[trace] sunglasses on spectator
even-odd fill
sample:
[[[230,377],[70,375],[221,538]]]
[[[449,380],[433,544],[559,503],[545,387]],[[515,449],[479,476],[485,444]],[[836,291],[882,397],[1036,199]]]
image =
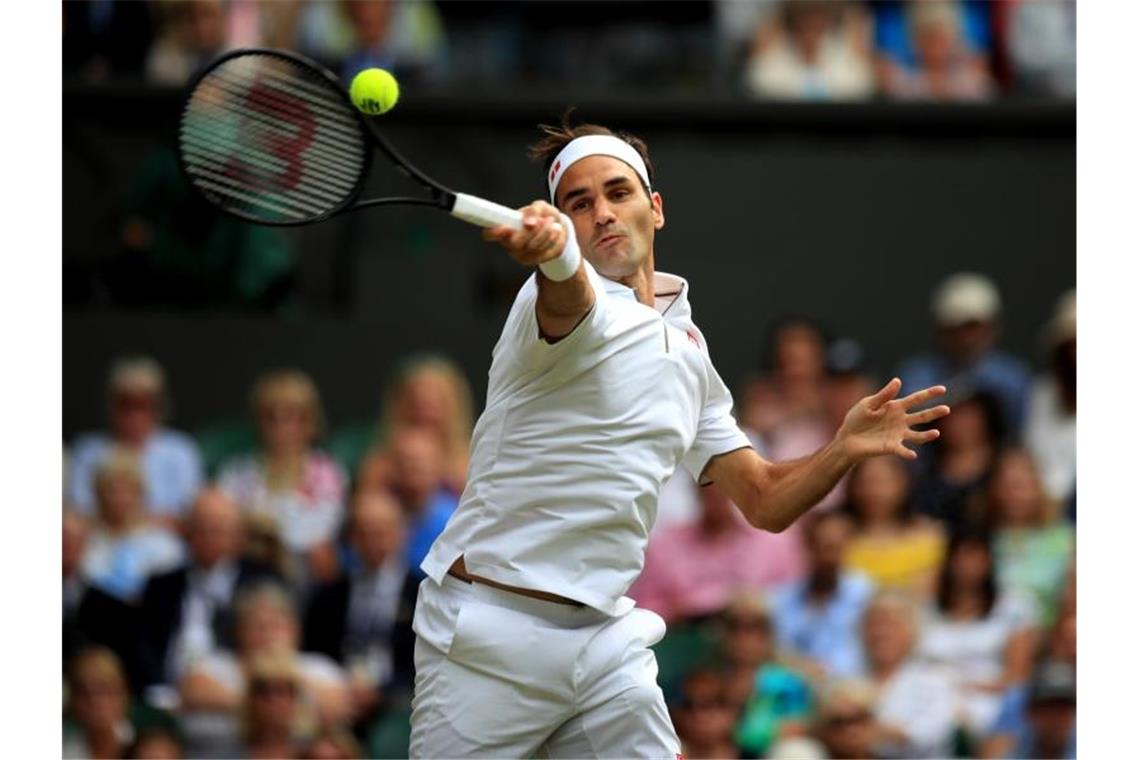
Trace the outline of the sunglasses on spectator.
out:
[[[290,681],[279,681],[266,680],[262,681],[255,681],[251,686],[251,690],[252,694],[259,697],[274,696],[294,696],[297,690],[295,684]]]
[[[829,717],[826,723],[829,728],[842,728],[846,727],[870,720],[871,716],[869,711],[863,710],[861,711],[844,714],[839,714]]]

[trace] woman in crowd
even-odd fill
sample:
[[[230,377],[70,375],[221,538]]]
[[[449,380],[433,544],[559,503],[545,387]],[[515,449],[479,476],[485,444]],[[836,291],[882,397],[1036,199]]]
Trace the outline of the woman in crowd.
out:
[[[295,369],[268,373],[256,383],[252,396],[252,407],[262,446],[261,451],[223,464],[218,479],[219,486],[228,492],[248,514],[275,524],[282,543],[292,557],[291,575],[304,586],[310,579],[327,580],[335,575],[337,564],[334,542],[343,518],[347,484],[345,474],[335,460],[314,446],[323,428],[323,417],[317,388],[309,376]]]
[[[936,522],[914,514],[911,507],[911,488],[906,466],[899,458],[879,457],[862,462],[850,475],[847,488],[848,500],[845,508],[853,518],[855,529],[845,555],[845,567],[866,574],[877,586],[908,590],[921,601],[931,598],[943,554],[945,541],[942,527]]]
[[[313,724],[307,725],[300,696],[302,685],[291,658],[270,654],[262,654],[254,658],[248,668],[248,688],[242,710],[242,725],[245,742],[245,757],[271,759],[296,757],[306,730],[312,731]]]
[[[929,457],[916,483],[915,498],[919,511],[944,523],[951,530],[965,523],[977,524],[985,518],[969,507],[971,498],[980,491],[990,474],[994,461],[1004,442],[1005,425],[997,399],[991,393],[975,392],[952,402],[953,413],[935,423],[934,427],[940,431],[940,437],[928,447]]]
[[[994,551],[998,582],[1003,589],[1025,594],[1035,601],[1041,625],[1048,628],[1055,620],[1061,595],[1075,548],[1075,533],[1072,525],[1059,518],[1058,507],[1048,497],[1031,455],[1023,449],[1009,448],[999,456],[985,494],[986,511],[995,531]]]
[[[238,714],[250,693],[249,669],[261,657],[269,655],[285,660],[296,672],[300,684],[299,699],[308,716],[336,725],[344,725],[350,718],[351,706],[347,676],[341,667],[326,656],[299,651],[300,625],[293,601],[286,591],[270,582],[244,590],[235,605],[236,631],[236,651],[219,650],[190,664],[180,685],[183,713],[183,725],[187,736],[188,754],[197,755],[204,751],[235,755],[240,749]]]
[[[110,650],[100,647],[93,647],[78,654],[71,664],[68,681],[68,708],[64,723],[63,758],[120,758],[124,756],[134,736],[134,729],[128,717],[130,697],[125,676],[119,660]]]
[[[133,603],[141,593],[149,575],[171,569],[181,562],[183,551],[178,538],[169,531],[147,520],[144,501],[145,485],[137,454],[125,449],[112,449],[96,469],[95,482],[97,517],[84,548],[81,573],[92,586],[123,602]]]
[[[735,731],[735,742],[747,756],[763,756],[774,741],[790,731],[797,731],[805,725],[810,711],[810,690],[807,681],[800,675],[782,664],[776,659],[774,634],[770,612],[761,598],[753,593],[736,597],[725,611],[723,618],[725,633],[722,653],[726,666],[724,677],[724,696],[738,716]]]
[[[959,532],[952,538],[940,576],[935,604],[918,647],[919,656],[927,662],[940,665],[956,680],[958,688],[959,714],[967,732],[975,740],[984,735],[997,717],[1003,694],[1010,688],[1025,681],[1030,673],[1036,636],[1033,604],[1015,593],[1000,592],[995,578],[994,558],[988,533],[978,530]]]
[[[394,431],[407,426],[425,426],[437,432],[444,445],[445,483],[458,497],[465,485],[473,423],[472,396],[470,388],[460,369],[451,360],[441,356],[428,355],[414,357],[404,362],[385,392],[377,446],[362,462],[358,475],[359,487],[366,489],[386,488],[393,475],[389,448]]]

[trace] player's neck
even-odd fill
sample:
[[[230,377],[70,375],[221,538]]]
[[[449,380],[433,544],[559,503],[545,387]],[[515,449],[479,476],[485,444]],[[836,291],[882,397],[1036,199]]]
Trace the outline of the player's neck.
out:
[[[655,302],[654,287],[654,259],[651,252],[645,259],[637,270],[631,274],[617,279],[620,283],[632,289],[640,303],[653,307]]]

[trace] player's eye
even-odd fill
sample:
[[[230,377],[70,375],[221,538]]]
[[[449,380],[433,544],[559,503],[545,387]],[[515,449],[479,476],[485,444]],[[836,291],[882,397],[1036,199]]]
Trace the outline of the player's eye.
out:
[[[612,198],[616,200],[623,200],[630,196],[631,192],[627,189],[623,188],[619,188],[614,191],[611,195]]]
[[[576,212],[585,211],[588,207],[588,201],[584,199],[579,200],[574,202],[571,206],[571,211]]]

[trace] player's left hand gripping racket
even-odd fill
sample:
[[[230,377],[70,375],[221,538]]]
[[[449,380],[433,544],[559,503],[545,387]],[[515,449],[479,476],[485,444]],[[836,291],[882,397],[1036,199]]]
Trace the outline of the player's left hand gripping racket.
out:
[[[421,205],[439,208],[464,221],[486,227],[501,225],[521,229],[522,215],[518,211],[478,197],[452,191],[417,169],[378,133],[354,105],[337,78],[321,66],[295,54],[265,49],[243,49],[224,54],[192,81],[181,118],[179,134],[179,160],[186,179],[213,205],[241,219],[265,225],[301,225],[321,221],[345,211],[380,205]],[[358,199],[370,170],[374,144],[408,177],[430,192],[427,196]]]

